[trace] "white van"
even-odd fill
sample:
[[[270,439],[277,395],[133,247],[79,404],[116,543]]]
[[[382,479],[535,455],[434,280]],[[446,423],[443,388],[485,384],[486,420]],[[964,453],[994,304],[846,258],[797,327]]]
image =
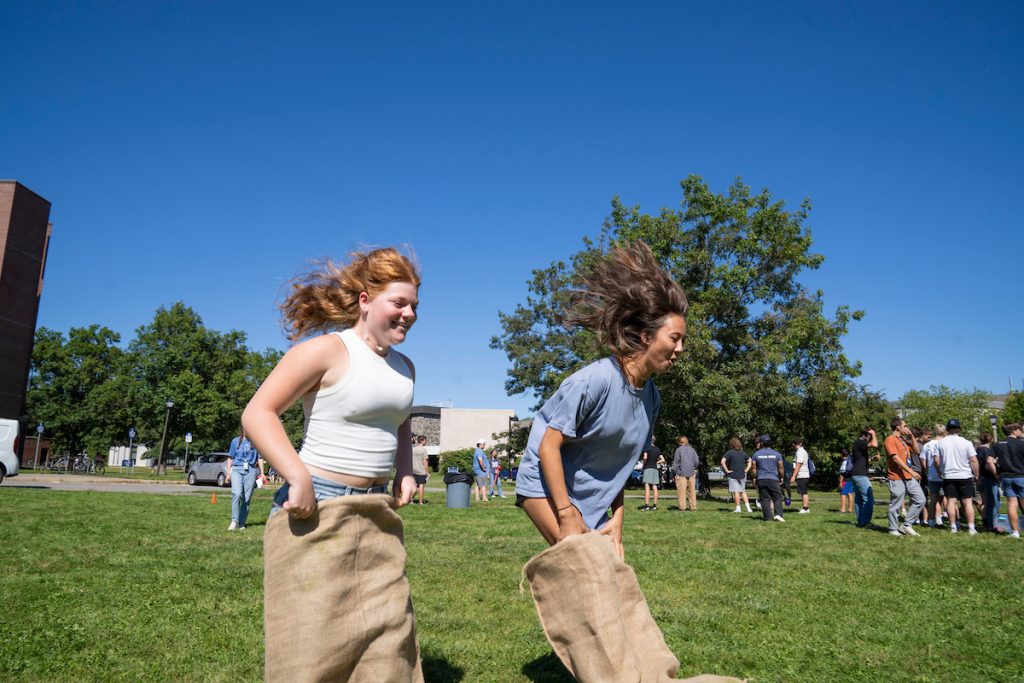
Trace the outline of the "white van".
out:
[[[20,468],[17,453],[17,444],[19,432],[19,424],[16,420],[0,418],[0,484],[6,476],[18,476]]]

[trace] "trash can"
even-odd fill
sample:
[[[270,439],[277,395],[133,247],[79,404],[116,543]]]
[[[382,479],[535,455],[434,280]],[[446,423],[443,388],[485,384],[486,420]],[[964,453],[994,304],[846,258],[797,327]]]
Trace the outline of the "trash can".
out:
[[[473,481],[472,475],[456,471],[446,473],[443,479],[446,486],[446,507],[451,508],[470,508],[470,500],[471,484]]]

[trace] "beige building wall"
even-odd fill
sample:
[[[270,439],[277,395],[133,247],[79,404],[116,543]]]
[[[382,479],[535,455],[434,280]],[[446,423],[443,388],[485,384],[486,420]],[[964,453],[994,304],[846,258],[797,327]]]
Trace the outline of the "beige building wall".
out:
[[[509,428],[509,418],[515,416],[515,411],[511,409],[467,409],[441,408],[440,447],[441,452],[474,447],[478,438],[485,438],[488,447],[496,443],[491,435],[507,432]]]

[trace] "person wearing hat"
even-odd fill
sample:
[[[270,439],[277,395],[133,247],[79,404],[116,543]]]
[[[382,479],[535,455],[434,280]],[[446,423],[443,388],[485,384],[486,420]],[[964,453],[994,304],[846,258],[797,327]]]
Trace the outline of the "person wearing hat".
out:
[[[970,536],[978,533],[975,528],[973,499],[975,491],[974,482],[979,473],[979,468],[976,450],[971,442],[961,436],[961,424],[957,419],[951,419],[946,423],[947,436],[938,443],[939,468],[942,473],[944,490],[951,533],[958,533],[957,503],[962,502]]]
[[[757,449],[752,457],[752,473],[755,478],[764,521],[771,521],[784,522],[782,493],[780,483],[784,475],[784,458],[780,453],[770,447],[772,441],[768,434],[757,437],[755,445]]]
[[[484,502],[488,501],[487,490],[488,490],[490,469],[490,461],[488,456],[483,449],[486,442],[485,438],[479,438],[476,443],[476,447],[473,457],[472,467],[475,481],[476,497],[476,502]]]

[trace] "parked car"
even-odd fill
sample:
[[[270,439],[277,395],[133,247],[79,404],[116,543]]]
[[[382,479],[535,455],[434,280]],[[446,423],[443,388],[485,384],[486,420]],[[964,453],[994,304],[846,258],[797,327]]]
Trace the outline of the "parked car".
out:
[[[201,456],[190,465],[187,477],[189,485],[197,485],[201,483],[214,483],[218,486],[224,486],[227,477],[228,463],[231,456],[227,453],[219,452]]]
[[[18,448],[19,424],[16,420],[8,419],[0,419],[0,484],[7,477],[18,476],[20,468],[17,453]]]
[[[713,467],[708,472],[708,481],[722,481],[725,479],[725,475],[724,470],[720,467]]]

